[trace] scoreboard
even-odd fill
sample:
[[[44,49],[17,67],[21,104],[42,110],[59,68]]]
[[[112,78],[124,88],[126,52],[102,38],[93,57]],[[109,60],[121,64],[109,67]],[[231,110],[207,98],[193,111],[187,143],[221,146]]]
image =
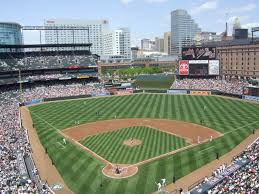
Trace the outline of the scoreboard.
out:
[[[187,48],[182,48],[182,60],[179,61],[179,75],[182,76],[218,76],[219,74],[220,64],[219,60],[216,59],[216,48],[214,47],[185,47]]]

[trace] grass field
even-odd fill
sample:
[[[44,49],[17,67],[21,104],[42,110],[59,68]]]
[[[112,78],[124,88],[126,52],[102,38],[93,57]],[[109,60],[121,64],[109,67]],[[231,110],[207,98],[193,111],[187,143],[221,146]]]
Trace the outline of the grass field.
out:
[[[141,89],[169,89],[171,86],[174,80],[174,76],[170,75],[140,75],[136,77],[136,80],[135,85]]]
[[[222,155],[228,152],[232,149],[251,133],[253,128],[259,128],[259,105],[245,102],[221,98],[220,97],[192,96],[148,94],[140,94],[138,95],[90,99],[85,99],[69,101],[51,103],[30,107],[32,118],[41,142],[45,148],[48,148],[49,155],[68,186],[76,193],[121,194],[143,194],[150,193],[156,190],[156,185],[153,183],[158,181],[162,178],[166,178],[171,183],[174,175],[178,179],[209,162],[215,159],[215,153],[217,152]],[[114,118],[115,113],[118,118],[160,118],[181,120],[199,124],[201,117],[204,121],[204,125],[225,134],[223,136],[211,142],[205,143],[153,162],[142,165],[136,175],[127,179],[119,180],[109,179],[102,175],[101,171],[103,164],[99,161],[80,148],[70,143],[66,145],[65,149],[60,149],[56,146],[52,146],[58,141],[62,141],[62,136],[56,131],[74,126],[75,120],[78,120],[83,123]],[[102,112],[100,117],[96,117],[96,111]],[[207,108],[204,112],[204,104]],[[99,187],[100,183],[102,183],[103,187]]]
[[[134,127],[124,128],[116,131],[110,132],[88,137],[89,138],[84,139],[81,143],[96,153],[112,163],[125,164],[132,164],[172,151],[188,145],[183,138],[180,138],[158,130],[152,128],[141,126],[136,126]],[[123,141],[127,140],[133,138],[143,141],[142,144],[134,147],[123,145]]]

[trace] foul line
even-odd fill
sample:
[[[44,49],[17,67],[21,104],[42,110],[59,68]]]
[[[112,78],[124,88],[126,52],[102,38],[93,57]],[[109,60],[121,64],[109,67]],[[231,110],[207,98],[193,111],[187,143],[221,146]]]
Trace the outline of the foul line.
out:
[[[43,121],[44,122],[46,123],[54,129],[62,136],[68,139],[68,140],[72,140],[70,142],[75,145],[80,147],[84,149],[91,155],[94,157],[95,157],[104,162],[107,164],[113,165],[111,164],[113,163],[111,163],[105,159],[98,155],[94,152],[88,148],[72,138],[71,138],[63,133],[58,129],[54,126],[45,120],[41,118],[41,117],[36,114],[32,112],[30,113],[33,114]],[[28,108],[27,111],[29,112]]]
[[[62,143],[58,142],[55,143],[59,145],[63,148],[60,149],[65,149],[66,148]]]
[[[216,146],[211,146],[207,148],[200,151],[199,150],[200,153],[213,148]]]
[[[226,135],[235,131],[239,130],[241,128],[254,124],[254,123],[258,123],[259,121],[255,121],[255,122],[250,123],[239,127],[235,129],[225,133],[223,134]]]

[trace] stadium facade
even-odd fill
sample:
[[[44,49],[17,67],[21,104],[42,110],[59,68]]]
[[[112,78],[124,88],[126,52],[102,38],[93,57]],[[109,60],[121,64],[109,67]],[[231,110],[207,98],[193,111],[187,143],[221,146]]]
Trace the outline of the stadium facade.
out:
[[[16,45],[23,44],[23,43],[22,30],[21,32],[22,26],[20,24],[11,22],[0,22],[0,44],[9,45]]]
[[[193,45],[195,36],[196,34],[201,32],[201,30],[195,22],[187,12],[186,10],[178,9],[171,12],[171,55],[175,55],[180,56],[181,54],[182,47]]]
[[[95,54],[102,55],[103,55],[103,35],[104,31],[107,31],[109,26],[109,22],[106,20],[84,20],[62,19],[48,19],[46,20],[45,21],[45,27],[54,27],[60,30],[54,31],[56,30],[46,30],[45,36],[45,40],[46,44],[64,44],[87,43],[92,43],[92,45],[91,52]],[[73,31],[74,30],[68,30],[72,28],[85,28],[85,29]]]
[[[250,78],[259,78],[259,42],[257,43],[251,44],[248,38],[247,40],[235,41],[229,41],[229,45],[223,44],[218,43],[217,50],[217,57],[220,61],[221,67],[221,75],[226,78],[234,77],[243,79]]]

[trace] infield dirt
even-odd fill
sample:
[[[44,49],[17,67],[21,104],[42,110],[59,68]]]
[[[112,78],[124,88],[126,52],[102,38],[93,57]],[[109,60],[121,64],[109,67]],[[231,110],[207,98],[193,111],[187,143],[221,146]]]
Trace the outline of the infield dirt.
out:
[[[181,121],[162,119],[156,119],[144,118],[142,119],[138,118],[135,119],[119,119],[99,121],[80,125],[62,130],[62,134],[63,133],[75,140],[79,141],[87,137],[99,134],[118,130],[119,129],[126,128],[134,126],[144,126],[154,128],[173,135],[187,139],[187,143],[196,144],[198,136],[200,137],[200,142],[204,141],[209,140],[212,135],[213,139],[220,137],[222,134],[212,129],[199,125],[191,123]]]

